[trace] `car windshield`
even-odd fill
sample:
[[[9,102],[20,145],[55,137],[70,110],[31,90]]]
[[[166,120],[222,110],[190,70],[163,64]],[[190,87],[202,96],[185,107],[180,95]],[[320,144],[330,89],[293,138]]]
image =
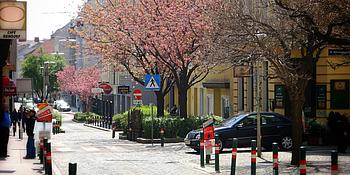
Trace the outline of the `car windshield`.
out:
[[[218,126],[230,127],[231,126],[239,119],[245,116],[244,114],[237,114],[233,116],[232,116],[225,120],[219,125]]]

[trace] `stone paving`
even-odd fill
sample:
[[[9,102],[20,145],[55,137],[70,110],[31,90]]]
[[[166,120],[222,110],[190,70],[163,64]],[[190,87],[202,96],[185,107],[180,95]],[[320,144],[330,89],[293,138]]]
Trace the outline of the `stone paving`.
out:
[[[135,174],[157,174],[161,175],[168,174],[186,174],[190,175],[203,174],[216,174],[214,168],[214,161],[202,168],[199,165],[199,155],[191,149],[187,147],[182,143],[167,144],[162,149],[159,144],[153,146],[150,144],[141,144],[124,140],[114,139],[110,138],[112,133],[84,126],[80,123],[71,122],[72,114],[63,114],[64,122],[62,128],[67,132],[52,136],[53,154],[53,170],[55,175],[68,174],[68,162],[76,162],[78,166],[78,174],[94,175]],[[330,151],[334,148],[307,147],[307,170],[308,174],[330,174]],[[239,149],[237,161],[237,170],[236,174],[250,174],[250,154],[249,149]],[[257,174],[272,174],[272,152],[263,152],[262,158],[257,158]],[[280,160],[280,174],[299,174],[297,167],[289,165],[291,153],[287,152],[280,152],[279,156]],[[231,154],[229,150],[220,155],[220,174],[230,174],[231,158]],[[340,174],[348,174],[350,171],[350,153],[339,155]]]

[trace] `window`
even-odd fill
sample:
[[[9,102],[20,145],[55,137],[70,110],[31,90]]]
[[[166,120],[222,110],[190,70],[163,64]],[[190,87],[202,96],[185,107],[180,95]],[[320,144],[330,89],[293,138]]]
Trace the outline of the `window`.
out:
[[[241,123],[240,125],[245,126],[256,126],[256,115],[250,115],[252,116],[247,116]]]
[[[282,122],[280,118],[273,115],[262,115],[262,121],[263,123],[261,124],[275,124],[282,123]]]
[[[331,80],[331,108],[334,109],[348,109],[349,107],[349,80]]]

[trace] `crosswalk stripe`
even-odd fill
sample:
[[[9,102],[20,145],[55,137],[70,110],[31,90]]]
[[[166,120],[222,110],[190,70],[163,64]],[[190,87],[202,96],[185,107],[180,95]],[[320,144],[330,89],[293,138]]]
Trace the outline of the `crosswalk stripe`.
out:
[[[54,149],[58,152],[73,152],[73,150],[71,148],[67,147],[57,147]]]
[[[99,149],[94,147],[87,146],[83,146],[82,149],[84,149],[86,151],[91,152],[95,151],[99,151]]]

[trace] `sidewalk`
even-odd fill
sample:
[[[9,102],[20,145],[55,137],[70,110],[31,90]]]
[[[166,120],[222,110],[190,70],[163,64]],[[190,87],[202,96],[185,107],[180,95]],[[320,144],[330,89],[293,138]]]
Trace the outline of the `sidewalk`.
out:
[[[42,170],[42,165],[38,163],[40,162],[38,158],[36,159],[23,159],[23,158],[26,154],[26,146],[27,136],[24,132],[23,135],[23,140],[19,139],[17,131],[16,136],[12,136],[12,131],[10,131],[10,135],[8,147],[8,153],[9,157],[4,160],[0,160],[0,174],[2,174],[7,175],[5,174],[14,175],[22,175],[26,174],[35,175],[40,175],[44,174]]]

